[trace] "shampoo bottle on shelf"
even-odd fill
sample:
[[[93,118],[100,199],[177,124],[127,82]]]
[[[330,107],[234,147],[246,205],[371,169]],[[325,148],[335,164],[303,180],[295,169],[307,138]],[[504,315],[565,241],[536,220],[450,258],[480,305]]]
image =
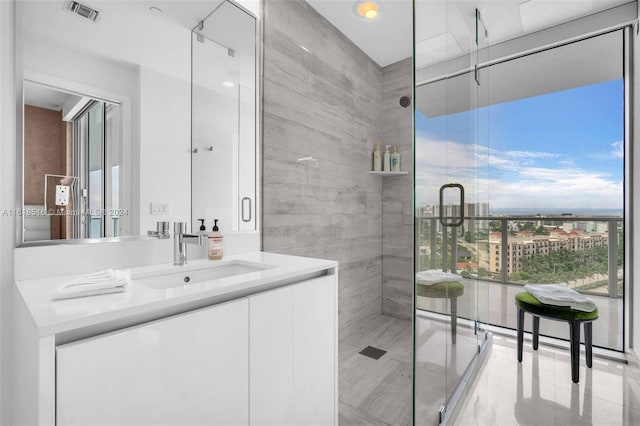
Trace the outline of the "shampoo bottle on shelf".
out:
[[[383,171],[387,172],[391,171],[390,164],[390,158],[391,154],[389,150],[391,146],[387,145],[384,153],[383,166]]]
[[[217,225],[219,219],[214,219],[214,225],[212,231],[208,236],[208,258],[211,260],[215,260],[222,259],[223,255],[223,236],[219,229]]]
[[[393,145],[393,151],[394,151],[391,155],[391,171],[394,172],[399,172],[400,170],[400,155],[397,150],[397,146]]]
[[[380,143],[376,143],[375,148],[373,154],[373,171],[377,172],[382,170],[382,156],[380,150]]]

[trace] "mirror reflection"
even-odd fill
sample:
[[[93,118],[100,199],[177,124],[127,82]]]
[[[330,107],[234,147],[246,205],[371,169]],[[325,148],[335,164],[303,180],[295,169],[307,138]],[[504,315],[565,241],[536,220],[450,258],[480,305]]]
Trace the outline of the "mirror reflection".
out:
[[[192,37],[192,228],[197,231],[202,220],[209,232],[216,218],[224,231],[247,231],[256,229],[255,210],[256,176],[256,27],[255,18],[232,3],[225,1],[195,28]]]
[[[182,0],[146,1],[91,0],[78,2],[63,0],[21,0],[16,3],[16,59],[22,66],[24,109],[20,119],[23,130],[23,146],[18,159],[23,175],[22,205],[16,207],[27,213],[21,217],[23,233],[20,243],[69,240],[79,242],[97,238],[147,235],[159,221],[188,222],[192,217],[192,191],[216,202],[206,202],[203,214],[209,224],[214,216],[224,221],[226,231],[240,230],[241,199],[245,198],[245,218],[251,216],[255,227],[255,184],[255,18],[230,2],[219,0]],[[205,102],[215,115],[201,113],[201,128],[207,135],[200,150],[213,146],[214,163],[205,164],[205,170],[215,170],[215,175],[192,180],[191,111],[192,72],[191,39],[197,26],[204,28],[200,35],[222,47],[227,57],[213,56],[206,64],[208,71],[227,70],[228,57],[236,63],[234,75],[227,77],[237,85],[233,89],[219,87],[224,96],[212,97]],[[254,170],[246,175],[237,162],[250,157]],[[50,130],[39,130],[42,115],[49,115]],[[233,124],[235,131],[218,132],[220,121]],[[227,119],[219,111],[237,111],[235,118]],[[253,49],[251,54],[243,47],[248,39]],[[249,175],[250,186],[239,182]],[[215,24],[202,27],[205,18]],[[251,99],[247,106],[242,106],[242,99]],[[240,12],[246,21],[237,20]]]
[[[130,234],[127,208],[120,209],[121,151],[120,105],[80,94],[68,93],[25,80],[24,89],[24,196],[25,210],[34,213],[24,217],[24,241],[84,238],[116,237]]]

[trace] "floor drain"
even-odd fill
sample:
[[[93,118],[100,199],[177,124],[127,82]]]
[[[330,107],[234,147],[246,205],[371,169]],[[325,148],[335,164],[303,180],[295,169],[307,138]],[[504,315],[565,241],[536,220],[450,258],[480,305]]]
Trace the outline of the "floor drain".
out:
[[[368,346],[361,351],[359,353],[370,358],[376,359],[376,360],[383,356],[387,351],[372,346]]]

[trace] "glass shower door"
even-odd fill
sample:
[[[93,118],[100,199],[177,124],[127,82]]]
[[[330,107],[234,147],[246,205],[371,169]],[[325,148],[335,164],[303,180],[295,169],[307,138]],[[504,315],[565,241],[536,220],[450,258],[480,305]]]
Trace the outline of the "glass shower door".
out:
[[[486,336],[482,331],[479,305],[486,303],[486,295],[479,283],[482,262],[486,262],[488,246],[483,231],[487,225],[480,218],[487,215],[487,191],[486,160],[488,149],[486,111],[482,109],[488,95],[488,85],[482,86],[482,73],[477,66],[482,55],[486,54],[486,31],[472,2],[434,2],[416,0],[415,4],[415,157],[416,249],[414,373],[414,424],[433,424],[446,423],[454,417],[456,407],[476,365]]]
[[[489,110],[491,90],[489,80],[490,67],[481,65],[490,63],[490,35],[479,10],[476,8],[476,41],[474,78],[476,82],[475,134],[477,142],[476,163],[477,176],[476,181],[475,202],[473,211],[469,213],[469,221],[465,240],[474,251],[475,255],[467,270],[472,276],[476,283],[475,287],[476,293],[475,299],[476,313],[475,329],[478,340],[479,350],[486,344],[489,336],[484,325],[489,322],[489,308],[490,304],[489,291],[489,260],[491,255],[489,241],[490,225],[489,218],[491,174],[491,161],[487,161],[491,156],[490,119]]]

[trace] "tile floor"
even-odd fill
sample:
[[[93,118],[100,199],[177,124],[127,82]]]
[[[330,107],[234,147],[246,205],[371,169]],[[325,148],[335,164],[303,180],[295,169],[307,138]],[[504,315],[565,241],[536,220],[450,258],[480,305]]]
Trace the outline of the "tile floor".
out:
[[[640,425],[640,367],[636,358],[632,356],[628,364],[595,357],[592,369],[586,369],[583,352],[581,355],[580,384],[572,384],[570,377],[570,362],[568,350],[551,348],[543,346],[536,352],[532,351],[530,341],[526,341],[523,364],[516,362],[516,343],[514,338],[495,335],[490,352],[453,423],[457,425],[507,426],[514,425]],[[341,338],[339,349],[340,425],[386,425],[411,425],[412,395],[412,367],[411,322],[382,315],[364,322],[350,334]],[[456,351],[443,350],[443,341],[449,330],[448,325],[432,321],[417,324],[418,335],[416,425],[437,425],[437,411],[451,385],[462,372],[473,338],[467,330],[461,328]],[[378,361],[357,353],[369,345],[388,351]]]
[[[568,351],[541,346],[537,352],[532,351],[530,341],[525,341],[525,350],[522,364],[516,362],[516,341],[512,337],[494,336],[492,349],[454,423],[458,425],[506,425],[600,425],[604,426],[640,424],[640,370],[636,357],[631,357],[628,364],[594,357],[592,369],[585,368],[584,352],[581,353],[580,382],[574,385],[570,378],[570,360]]]
[[[412,330],[411,321],[398,319],[382,315],[361,322],[351,333],[341,337],[339,344],[339,422],[341,426],[361,425],[388,426],[411,426],[412,416]],[[364,356],[358,352],[368,346],[373,346],[388,352],[377,360]]]
[[[358,328],[339,341],[339,373],[340,425],[373,425],[402,426],[411,425],[412,405],[412,382],[413,366],[411,321],[381,315],[363,322]],[[417,320],[416,394],[416,411],[421,425],[437,425],[439,408],[460,378],[477,350],[477,340],[471,329],[459,325],[456,345],[450,345],[450,324],[421,318]],[[388,352],[376,360],[358,353],[368,346],[373,346]]]

